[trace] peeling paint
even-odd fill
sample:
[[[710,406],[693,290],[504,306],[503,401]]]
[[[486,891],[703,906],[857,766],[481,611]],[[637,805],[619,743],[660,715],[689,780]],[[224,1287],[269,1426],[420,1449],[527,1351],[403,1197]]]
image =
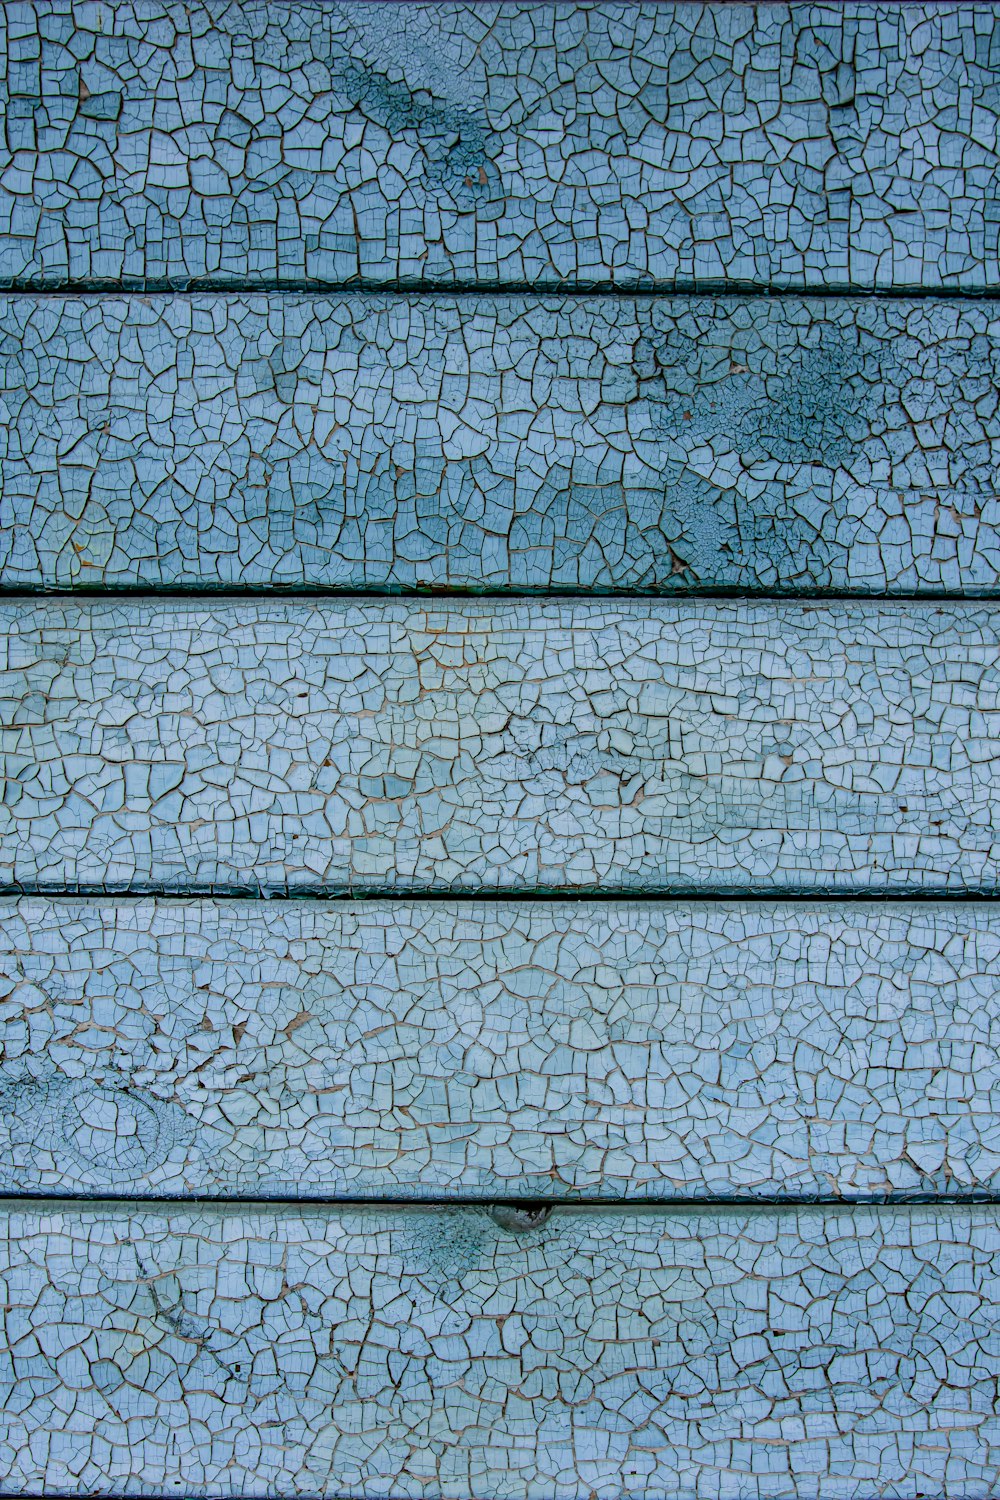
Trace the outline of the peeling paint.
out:
[[[1000,341],[992,307],[968,302],[478,297],[282,297],[197,295],[193,297],[0,298],[0,385],[8,428],[0,468],[0,579],[5,585],[521,589],[837,589],[861,592],[995,591],[999,575]]]
[[[992,4],[627,6],[276,4],[94,4],[9,6],[2,81],[7,136],[0,159],[0,276],[9,284],[249,282],[555,286],[988,289],[998,275],[998,103],[995,83],[996,11]]]
[[[376,600],[68,603],[43,599],[0,604],[7,660],[1,676],[5,797],[0,813],[0,881],[60,889],[292,892],[366,891],[740,891],[992,890],[996,883],[997,617],[991,605],[733,603],[729,602]]]
[[[860,1500],[876,1487],[901,1497],[987,1497],[997,1489],[997,1208],[992,1207],[658,1213],[556,1210],[542,1227],[514,1233],[480,1210],[89,1207],[13,1207],[3,1252],[9,1347],[0,1369],[5,1418],[0,1474],[10,1490],[149,1495],[402,1494],[421,1500],[550,1496],[742,1496],[752,1500]]]

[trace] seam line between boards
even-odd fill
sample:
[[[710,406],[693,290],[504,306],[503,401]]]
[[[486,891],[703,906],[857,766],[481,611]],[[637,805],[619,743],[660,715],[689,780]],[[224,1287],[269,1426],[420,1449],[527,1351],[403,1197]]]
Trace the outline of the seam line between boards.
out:
[[[896,1211],[932,1208],[962,1209],[1000,1206],[1000,1192],[982,1191],[963,1195],[926,1193],[896,1198],[889,1196],[850,1199],[819,1196],[752,1198],[734,1194],[700,1198],[618,1198],[598,1195],[588,1198],[555,1198],[498,1190],[495,1194],[449,1198],[438,1195],[398,1197],[326,1194],[280,1195],[213,1195],[198,1193],[156,1196],[8,1191],[0,1192],[0,1211],[13,1212],[20,1204],[57,1210],[63,1205],[116,1208],[137,1211],[193,1207],[258,1209],[262,1211],[299,1210],[371,1209],[385,1212],[418,1210],[431,1211],[527,1206],[576,1212],[618,1211],[645,1215],[719,1213],[736,1210],[761,1213],[833,1210],[849,1214],[876,1209]]]
[[[749,282],[693,281],[659,286],[614,284],[606,282],[543,285],[521,282],[501,283],[465,280],[448,283],[412,281],[323,281],[296,277],[255,280],[247,278],[147,278],[61,280],[57,283],[27,278],[0,282],[0,297],[66,298],[100,296],[157,295],[181,297],[220,296],[384,297],[388,299],[452,298],[598,299],[645,301],[689,297],[748,300],[966,301],[991,303],[1000,300],[1000,286],[992,284],[982,288],[907,286],[869,287],[850,283],[828,286],[809,284],[778,287]]]
[[[323,903],[346,906],[368,904],[415,905],[425,903],[472,905],[584,904],[627,905],[735,905],[743,903],[765,906],[782,904],[894,906],[899,905],[974,905],[992,907],[1000,903],[1000,886],[989,888],[909,890],[800,890],[780,886],[762,892],[759,887],[721,889],[684,887],[642,891],[591,889],[570,890],[456,891],[426,889],[402,890],[390,886],[357,891],[340,887],[321,887],[275,891],[240,886],[192,887],[183,890],[155,887],[115,889],[96,886],[55,887],[0,884],[0,900],[85,901],[127,904],[153,900],[173,903],[222,901],[252,905],[305,905]]]
[[[750,605],[780,603],[808,608],[843,602],[863,607],[952,604],[974,606],[1000,604],[1000,578],[997,584],[977,590],[932,589],[874,593],[840,589],[751,589],[710,585],[681,589],[593,587],[588,586],[524,589],[386,587],[351,587],[296,585],[228,585],[194,584],[190,586],[28,586],[0,584],[0,601],[62,600],[83,604],[147,602],[211,603],[231,601],[320,604],[326,601],[365,602],[372,600],[431,605],[437,602],[473,603],[478,600],[503,603],[576,603],[593,600],[616,603],[635,601],[682,607],[692,602],[742,602]]]

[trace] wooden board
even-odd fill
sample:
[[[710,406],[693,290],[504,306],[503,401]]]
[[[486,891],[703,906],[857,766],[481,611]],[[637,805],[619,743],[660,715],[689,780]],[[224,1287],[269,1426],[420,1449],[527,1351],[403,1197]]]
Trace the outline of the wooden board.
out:
[[[0,463],[0,582],[15,587],[179,586],[504,589],[595,588],[995,592],[1000,578],[1000,326],[994,305],[973,302],[767,299],[342,296],[338,298],[201,295],[190,297],[0,298],[5,450]]]
[[[994,890],[998,874],[1000,615],[990,605],[666,603],[643,601],[268,601],[76,603],[39,599],[0,606],[0,718],[6,782],[0,824],[0,882],[47,889],[315,891],[739,891]]]
[[[1000,1370],[995,1313],[1000,1287],[1000,1227],[996,1206],[682,1213],[558,1210],[541,1226],[515,1234],[483,1211],[14,1205],[5,1216],[6,1351],[0,1371],[5,1413],[0,1475],[7,1493],[386,1496],[487,1497],[738,1494],[749,1499],[838,1500],[846,1494],[989,1496],[998,1481],[996,1385]]]
[[[503,903],[106,902],[25,898],[0,903],[0,969],[4,1046],[0,1075],[0,1190],[19,1192],[403,1197],[759,1197],[978,1192],[1000,1188],[1000,1137],[993,1104],[1000,1074],[1000,909],[993,905]]]
[[[814,287],[988,289],[998,276],[998,30],[994,5],[565,5],[217,4],[8,5],[2,51],[6,142],[0,162],[0,279],[31,284],[315,283]]]

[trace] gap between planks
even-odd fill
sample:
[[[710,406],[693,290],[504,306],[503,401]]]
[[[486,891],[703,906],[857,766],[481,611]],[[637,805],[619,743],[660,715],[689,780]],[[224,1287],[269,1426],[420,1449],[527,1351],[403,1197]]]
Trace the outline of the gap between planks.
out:
[[[57,283],[31,278],[0,279],[0,296],[62,297],[171,294],[180,297],[213,294],[337,296],[354,294],[406,298],[426,297],[479,299],[488,297],[573,298],[606,298],[643,301],[690,296],[710,296],[718,300],[747,299],[775,300],[811,298],[837,300],[905,301],[922,300],[992,302],[1000,301],[1000,286],[980,288],[908,286],[903,284],[877,288],[846,282],[835,286],[807,283],[777,287],[756,282],[712,279],[677,281],[643,285],[607,282],[541,283],[457,280],[449,283],[416,281],[383,282],[364,280],[338,281],[303,278],[280,280],[204,277],[184,279],[168,278],[79,279]]]
[[[375,1195],[305,1194],[300,1196],[228,1193],[224,1196],[199,1193],[183,1193],[136,1197],[111,1193],[50,1193],[0,1190],[1,1211],[12,1214],[21,1206],[55,1212],[82,1207],[120,1208],[131,1214],[159,1211],[163,1207],[196,1206],[224,1211],[234,1209],[311,1213],[311,1217],[342,1209],[365,1209],[384,1213],[506,1209],[544,1210],[547,1216],[563,1210],[574,1214],[608,1212],[664,1218],[740,1211],[758,1216],[815,1209],[842,1211],[847,1214],[879,1207],[900,1213],[926,1207],[965,1209],[977,1206],[1000,1206],[1000,1190],[942,1193],[861,1195],[849,1197],[825,1195],[782,1195],[767,1199],[736,1194],[664,1199],[599,1197],[573,1198],[542,1198],[513,1194],[446,1196],[441,1195],[384,1197]]]
[[[1000,887],[859,889],[774,887],[668,887],[638,890],[597,888],[583,886],[517,890],[367,887],[362,891],[340,886],[321,886],[276,892],[249,886],[214,886],[206,888],[173,889],[138,883],[127,887],[26,885],[1,883],[0,899],[88,900],[121,903],[148,901],[206,903],[214,901],[307,903],[320,901],[339,904],[439,902],[443,903],[511,905],[525,903],[680,904],[736,904],[750,902],[763,905],[789,903],[870,905],[874,906],[909,904],[925,906],[938,904],[995,905],[1000,898]]]
[[[82,604],[95,602],[176,601],[187,603],[203,601],[209,606],[218,599],[321,602],[342,600],[383,598],[395,601],[498,600],[514,604],[520,601],[553,603],[597,599],[653,601],[673,605],[702,599],[744,601],[748,604],[789,603],[807,609],[837,602],[901,605],[1000,603],[1000,585],[962,590],[933,588],[906,591],[784,587],[755,590],[734,586],[699,584],[682,588],[584,585],[577,587],[539,588],[409,587],[386,585],[340,587],[262,583],[258,585],[201,583],[189,586],[113,585],[0,585],[0,599],[15,602],[52,598],[77,601]]]

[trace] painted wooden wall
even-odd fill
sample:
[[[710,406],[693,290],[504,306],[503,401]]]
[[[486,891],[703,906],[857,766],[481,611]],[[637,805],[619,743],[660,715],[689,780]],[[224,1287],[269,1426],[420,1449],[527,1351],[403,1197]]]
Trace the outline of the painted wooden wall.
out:
[[[1000,10],[994,3],[704,4],[6,0],[0,17],[0,1493],[15,1495],[381,1500],[996,1500],[1000,1483]]]

